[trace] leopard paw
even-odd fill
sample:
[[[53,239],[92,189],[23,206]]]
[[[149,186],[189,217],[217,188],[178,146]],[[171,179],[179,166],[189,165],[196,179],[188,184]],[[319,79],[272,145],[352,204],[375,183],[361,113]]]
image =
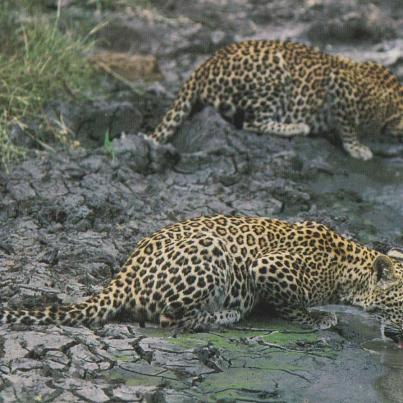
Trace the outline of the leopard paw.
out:
[[[362,144],[358,144],[354,143],[355,144],[344,144],[344,148],[347,152],[348,154],[354,158],[359,159],[366,161],[367,160],[372,159],[373,155],[373,154],[370,148]]]
[[[296,128],[295,129],[298,135],[306,136],[309,135],[310,131],[310,127],[307,124],[303,123],[302,123],[295,124]]]
[[[338,322],[338,321],[337,317],[335,313],[328,313],[320,312],[320,317],[317,318],[315,322],[315,328],[319,330],[323,330],[328,329],[335,326]]]
[[[286,137],[297,136],[307,136],[310,132],[310,128],[307,124],[303,123],[294,123],[290,124],[284,125],[284,133],[281,134]]]

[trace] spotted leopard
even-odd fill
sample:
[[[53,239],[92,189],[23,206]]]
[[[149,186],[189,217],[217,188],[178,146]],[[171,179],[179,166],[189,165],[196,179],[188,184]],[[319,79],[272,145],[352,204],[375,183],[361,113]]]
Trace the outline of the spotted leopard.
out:
[[[312,306],[333,303],[351,304],[376,312],[395,334],[401,334],[403,325],[403,263],[396,258],[390,257],[342,237],[324,225],[309,221],[292,224],[275,219],[252,217],[236,217],[220,215],[190,219],[171,225],[140,241],[116,277],[99,293],[80,303],[48,306],[42,309],[20,310],[3,309],[0,313],[0,323],[87,325],[106,322],[123,310],[142,324],[146,321],[159,322],[162,327],[177,327],[195,329],[235,323],[252,311],[258,303],[269,306],[283,317],[313,328],[327,328],[337,324],[335,315],[315,315],[307,309]]]
[[[345,57],[326,54],[300,43],[275,41],[251,40],[232,44],[220,50],[194,71],[181,89],[174,103],[150,137],[159,144],[169,140],[188,115],[206,105],[212,106],[239,129],[260,133],[268,133],[286,137],[328,132],[338,133],[344,148],[352,157],[364,160],[371,159],[373,155],[370,148],[360,143],[359,136],[368,132],[381,133],[403,136],[403,87],[398,80],[387,68],[372,62],[356,62]]]

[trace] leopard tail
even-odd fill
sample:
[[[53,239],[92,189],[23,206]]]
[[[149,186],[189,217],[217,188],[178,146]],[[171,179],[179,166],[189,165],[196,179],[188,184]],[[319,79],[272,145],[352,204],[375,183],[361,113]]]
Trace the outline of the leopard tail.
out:
[[[71,304],[59,304],[48,305],[42,308],[24,309],[10,309],[8,308],[0,310],[0,323],[5,324],[15,324],[38,325],[54,324],[71,326],[88,325],[106,322],[126,307],[128,297],[119,292],[118,279],[113,279],[110,284],[99,293],[92,296],[83,302]]]
[[[200,87],[198,75],[198,69],[192,73],[191,77],[187,80],[181,88],[178,95],[173,104],[164,116],[162,120],[153,133],[149,134],[149,137],[157,143],[163,144],[169,141],[176,131],[182,124],[187,117],[194,112],[200,100],[199,96],[200,94]]]

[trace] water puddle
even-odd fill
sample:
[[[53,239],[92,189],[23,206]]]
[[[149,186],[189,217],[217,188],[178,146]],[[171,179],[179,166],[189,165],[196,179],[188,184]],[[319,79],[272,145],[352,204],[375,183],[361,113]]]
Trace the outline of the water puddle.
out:
[[[327,148],[322,155],[314,155],[313,148],[307,150],[302,140],[298,140],[298,148],[306,155],[305,159],[311,163],[305,163],[302,180],[310,189],[313,200],[319,209],[325,209],[334,216],[347,218],[349,223],[349,229],[355,233],[359,241],[366,243],[379,241],[385,239],[394,242],[400,242],[402,234],[403,222],[401,218],[403,211],[403,205],[401,201],[403,197],[403,148],[397,144],[390,145],[374,143],[370,144],[376,155],[374,159],[366,162],[358,161],[348,157],[341,151],[331,153]],[[311,139],[317,142],[318,148],[326,139]],[[393,154],[388,157],[382,156],[389,153]]]
[[[380,402],[400,403],[403,402],[403,349],[399,348],[396,343],[388,339],[383,338],[380,331],[380,325],[368,314],[358,309],[352,307],[336,306],[328,306],[322,309],[324,310],[338,313],[339,322],[337,330],[343,337],[378,357],[380,363],[384,369],[384,373],[380,377],[376,379],[373,386],[379,396]]]

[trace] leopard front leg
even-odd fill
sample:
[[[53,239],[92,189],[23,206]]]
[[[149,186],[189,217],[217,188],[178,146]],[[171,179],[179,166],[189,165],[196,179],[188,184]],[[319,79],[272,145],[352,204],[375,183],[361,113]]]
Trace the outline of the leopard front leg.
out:
[[[341,115],[336,118],[338,132],[340,136],[342,141],[343,147],[348,154],[354,158],[364,160],[368,160],[372,158],[373,154],[370,148],[364,144],[360,143],[358,136],[357,123],[353,123],[353,119],[349,119],[345,116]]]
[[[372,159],[373,155],[371,149],[367,146],[357,141],[349,139],[344,139],[342,136],[343,140],[343,147],[348,154],[354,158],[363,160],[367,160]]]
[[[321,330],[331,328],[337,324],[337,317],[334,313],[316,312],[310,312],[303,307],[282,306],[276,308],[276,312],[284,319],[292,321],[301,325],[304,327],[313,329],[317,330]]]
[[[354,158],[364,160],[368,160],[373,158],[373,154],[370,148],[364,144],[360,143],[357,132],[356,125],[344,117],[339,117],[338,122],[338,131],[340,135],[342,141],[343,147],[348,154]]]
[[[373,154],[370,148],[360,142],[358,136],[360,124],[360,109],[359,104],[361,97],[361,88],[356,85],[356,78],[353,73],[347,70],[338,75],[330,73],[330,87],[340,91],[328,94],[332,101],[331,114],[335,128],[340,136],[342,141],[343,147],[348,154],[354,158],[364,160],[368,160],[372,158]]]
[[[309,278],[310,277],[304,273],[309,272],[308,266],[303,257],[297,254],[286,251],[274,251],[266,254],[252,263],[250,269],[259,297],[259,302],[272,306],[279,315],[285,319],[298,323],[305,327],[316,329],[326,329],[332,327],[337,323],[336,315],[319,312],[309,312],[307,308],[311,306],[319,305],[328,302],[318,297],[317,288],[321,286],[319,284],[313,285]]]

